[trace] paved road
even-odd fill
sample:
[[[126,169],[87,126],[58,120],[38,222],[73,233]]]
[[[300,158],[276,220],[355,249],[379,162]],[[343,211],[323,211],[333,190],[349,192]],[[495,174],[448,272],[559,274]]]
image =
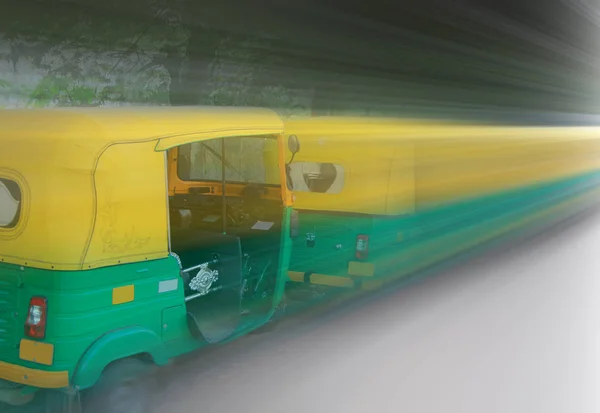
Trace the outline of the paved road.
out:
[[[600,213],[595,212],[507,250],[488,254],[435,276],[381,296],[316,316],[297,318],[271,332],[255,335],[182,361],[167,372],[169,384],[159,397],[155,412],[248,413],[345,412],[473,413],[598,413],[600,409]]]

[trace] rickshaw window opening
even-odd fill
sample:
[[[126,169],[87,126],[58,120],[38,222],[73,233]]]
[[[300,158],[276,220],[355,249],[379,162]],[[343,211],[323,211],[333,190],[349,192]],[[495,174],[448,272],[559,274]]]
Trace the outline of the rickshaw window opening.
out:
[[[343,190],[345,182],[345,170],[341,165],[330,163],[310,162],[307,161],[303,162],[297,162],[289,164],[290,170],[290,177],[293,183],[294,192],[307,192],[329,194],[338,194]]]
[[[260,184],[266,186],[280,186],[279,179],[279,167],[277,162],[270,162],[264,152],[267,142],[277,142],[277,136],[244,136],[240,137],[219,138],[185,144],[178,147],[178,153],[176,157],[178,178],[185,182],[196,181],[221,183],[225,181],[229,183],[251,184]]]
[[[22,196],[22,192],[17,182],[9,179],[0,177],[0,228],[10,229],[16,227],[19,221],[21,213]]]

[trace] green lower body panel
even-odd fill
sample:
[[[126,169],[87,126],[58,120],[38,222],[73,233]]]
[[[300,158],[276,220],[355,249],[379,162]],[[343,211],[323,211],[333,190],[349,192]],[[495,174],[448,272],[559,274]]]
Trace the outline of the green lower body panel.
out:
[[[295,239],[289,276],[291,281],[352,288],[358,286],[370,287],[379,285],[383,280],[405,276],[421,269],[470,250],[482,244],[501,238],[509,243],[511,235],[527,229],[541,229],[555,222],[568,217],[597,202],[600,191],[600,173],[595,173],[543,184],[420,211],[409,215],[390,217],[338,214],[328,212],[300,211],[300,236]],[[356,237],[361,234],[369,236],[368,255],[356,259]]]

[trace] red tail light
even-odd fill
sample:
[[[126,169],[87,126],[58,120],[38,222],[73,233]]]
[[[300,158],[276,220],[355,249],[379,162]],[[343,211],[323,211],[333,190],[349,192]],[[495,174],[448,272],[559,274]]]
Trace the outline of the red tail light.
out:
[[[364,260],[368,258],[369,244],[369,236],[367,235],[362,234],[357,236],[356,243],[356,250],[355,254],[356,258],[360,260]]]
[[[40,339],[45,338],[47,317],[47,299],[43,297],[32,297],[30,301],[28,316],[25,325],[25,335],[29,337]]]

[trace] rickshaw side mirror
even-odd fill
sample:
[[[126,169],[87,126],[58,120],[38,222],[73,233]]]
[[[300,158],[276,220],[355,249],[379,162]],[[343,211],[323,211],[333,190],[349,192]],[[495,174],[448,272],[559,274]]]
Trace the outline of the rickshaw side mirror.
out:
[[[300,148],[300,144],[298,139],[296,135],[290,135],[288,139],[288,147],[291,153],[294,155],[299,152]]]

